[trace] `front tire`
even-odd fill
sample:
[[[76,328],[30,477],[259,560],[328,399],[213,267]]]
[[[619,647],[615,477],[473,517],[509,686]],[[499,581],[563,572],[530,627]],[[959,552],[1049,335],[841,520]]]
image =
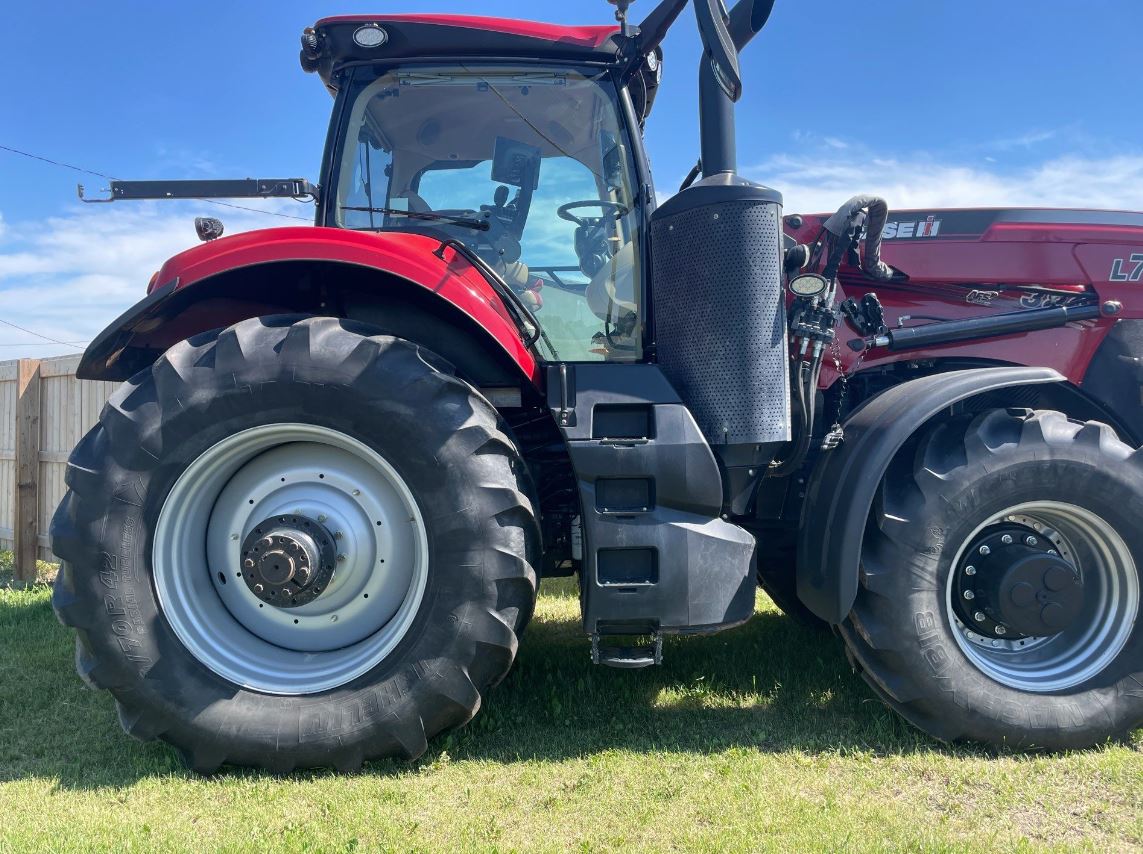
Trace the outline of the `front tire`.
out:
[[[1143,623],[1140,619],[1140,568],[1143,564],[1143,457],[1121,442],[1106,424],[1073,422],[1058,412],[995,411],[940,422],[899,454],[880,488],[865,535],[858,600],[841,630],[851,655],[866,680],[887,703],[919,728],[942,740],[972,740],[1000,747],[1062,749],[1082,748],[1123,736],[1143,724]]]
[[[495,409],[438,357],[414,345],[336,318],[262,318],[183,342],[117,392],[71,458],[67,478],[69,490],[52,523],[53,547],[63,562],[52,600],[60,620],[77,630],[77,667],[84,680],[115,695],[123,727],[134,736],[171,742],[197,771],[209,772],[228,762],[280,772],[309,767],[355,768],[371,758],[420,756],[434,735],[467,722],[479,711],[483,694],[504,677],[515,658],[517,639],[534,608],[539,536],[526,468]]]

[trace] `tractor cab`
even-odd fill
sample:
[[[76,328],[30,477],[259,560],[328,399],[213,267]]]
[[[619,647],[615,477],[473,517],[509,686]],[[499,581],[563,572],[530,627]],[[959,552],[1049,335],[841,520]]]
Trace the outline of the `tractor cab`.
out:
[[[321,21],[303,38],[303,67],[318,72],[337,99],[322,184],[326,191],[322,225],[371,232],[416,232],[460,243],[487,263],[532,312],[545,333],[537,339],[546,359],[564,361],[635,361],[643,358],[643,296],[647,269],[646,221],[655,199],[641,146],[641,125],[649,113],[662,71],[657,46],[641,61],[632,62],[629,37],[616,27],[562,27],[486,18],[426,15],[336,18]]]
[[[643,279],[645,191],[633,155],[631,130],[617,88],[607,71],[575,66],[456,62],[447,64],[358,66],[347,72],[327,180],[326,225],[371,232],[418,232],[461,243],[488,263],[527,304],[547,334],[540,339],[548,358],[571,361],[632,360],[641,357],[640,287]]]

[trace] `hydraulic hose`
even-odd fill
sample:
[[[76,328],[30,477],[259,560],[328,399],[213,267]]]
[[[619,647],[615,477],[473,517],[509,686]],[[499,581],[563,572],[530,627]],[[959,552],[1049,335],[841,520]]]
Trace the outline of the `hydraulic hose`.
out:
[[[787,477],[800,470],[805,461],[811,445],[816,415],[817,389],[823,357],[819,354],[812,362],[799,362],[799,379],[795,385],[796,399],[800,421],[797,439],[791,454],[784,461],[772,463],[769,470],[769,477]]]
[[[866,232],[865,247],[862,259],[862,270],[872,278],[884,281],[892,279],[893,270],[881,261],[881,247],[884,228],[888,218],[889,209],[888,204],[883,198],[871,195],[858,195],[845,202],[834,215],[825,222],[823,227],[832,235],[833,250],[830,254],[826,270],[823,274],[830,282],[835,277],[851,241],[864,224]]]
[[[795,429],[797,433],[796,441],[789,454],[784,460],[772,462],[769,468],[769,477],[785,477],[796,471],[795,461],[799,455],[798,450],[801,444],[802,438],[808,431],[806,427],[808,417],[802,372],[805,363],[799,363],[799,375],[797,381],[794,385],[794,401]]]

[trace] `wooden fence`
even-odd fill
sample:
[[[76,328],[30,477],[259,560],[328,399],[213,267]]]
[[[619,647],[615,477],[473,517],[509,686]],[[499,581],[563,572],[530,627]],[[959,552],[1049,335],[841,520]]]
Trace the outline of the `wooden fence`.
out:
[[[14,553],[17,583],[35,579],[35,559],[51,559],[48,531],[52,514],[65,493],[64,477],[66,462],[74,445],[96,422],[103,405],[118,384],[78,381],[75,376],[79,355],[49,359],[0,362],[0,550],[11,549]]]

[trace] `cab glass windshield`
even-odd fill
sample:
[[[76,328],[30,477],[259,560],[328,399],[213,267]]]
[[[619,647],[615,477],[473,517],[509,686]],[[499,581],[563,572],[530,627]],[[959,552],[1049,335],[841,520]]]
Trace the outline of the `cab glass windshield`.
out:
[[[487,261],[524,301],[544,328],[546,357],[565,361],[634,360],[642,356],[640,200],[629,140],[610,78],[568,69],[528,67],[408,67],[377,74],[358,68],[338,175],[336,223],[349,229],[417,231],[459,240]]]

